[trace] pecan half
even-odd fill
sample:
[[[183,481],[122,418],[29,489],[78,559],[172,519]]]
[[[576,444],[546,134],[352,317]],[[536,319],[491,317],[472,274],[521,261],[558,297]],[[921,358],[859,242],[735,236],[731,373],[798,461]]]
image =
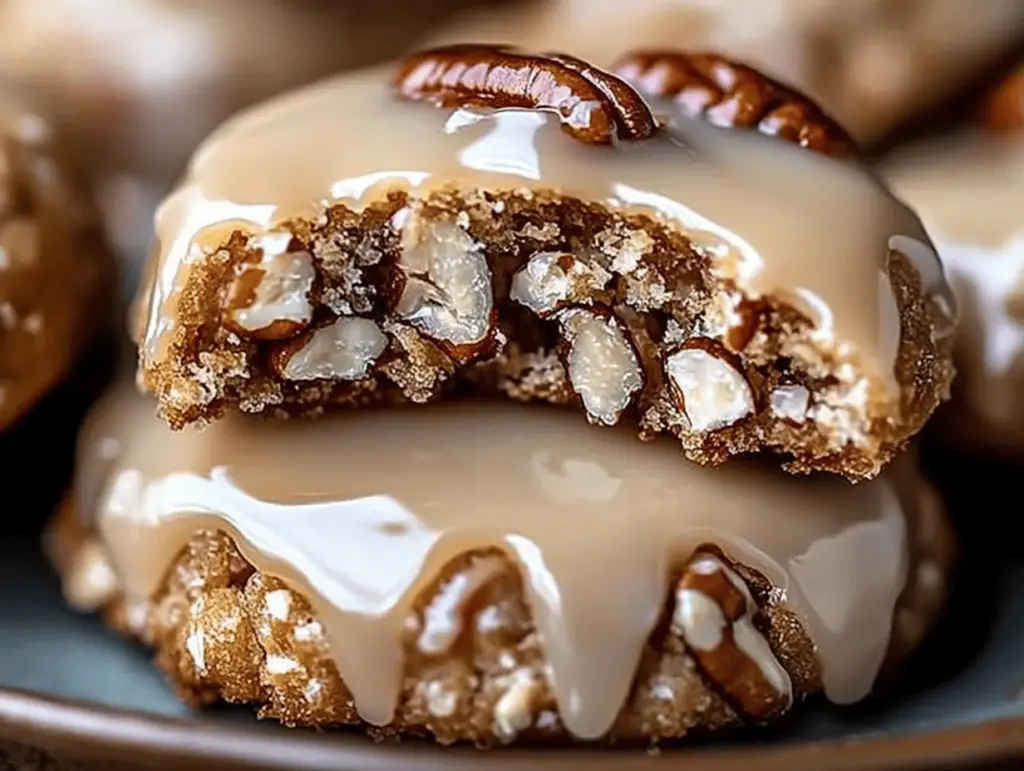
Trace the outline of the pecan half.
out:
[[[761,133],[774,136],[824,154],[839,157],[854,155],[856,149],[854,141],[841,126],[823,112],[813,101],[753,68],[712,53],[685,53],[676,51],[640,50],[625,56],[612,69],[646,96],[670,99],[684,114],[702,117],[719,126],[755,129]]]
[[[559,114],[564,129],[577,139],[590,144],[608,144],[614,140],[633,141],[647,138],[656,130],[657,124],[645,100],[626,82],[581,60],[562,54],[531,55],[510,47],[460,44],[431,49],[411,55],[400,64],[393,84],[403,98],[430,102],[442,107],[456,107],[549,109]]]
[[[672,629],[682,637],[690,653],[708,678],[745,719],[759,721],[785,712],[792,703],[792,684],[787,672],[776,658],[767,640],[753,624],[759,609],[745,583],[716,547],[707,545],[699,548],[691,558],[678,585],[672,622]]]

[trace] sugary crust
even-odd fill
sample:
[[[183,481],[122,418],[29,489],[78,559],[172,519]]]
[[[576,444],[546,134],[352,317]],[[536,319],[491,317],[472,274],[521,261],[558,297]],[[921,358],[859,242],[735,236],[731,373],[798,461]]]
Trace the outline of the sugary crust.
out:
[[[810,321],[794,308],[771,296],[753,300],[709,272],[711,261],[687,235],[641,214],[628,214],[551,192],[467,190],[451,187],[411,203],[401,191],[357,213],[338,204],[317,221],[291,221],[284,229],[292,235],[291,252],[311,256],[315,278],[310,296],[312,323],[308,330],[272,340],[244,337],[227,320],[226,308],[237,274],[263,257],[257,242],[237,231],[202,260],[191,264],[182,280],[174,327],[159,355],[142,355],[142,382],[158,396],[160,414],[173,428],[214,420],[230,408],[276,416],[314,416],[326,408],[371,403],[424,402],[461,387],[500,392],[517,399],[583,404],[593,422],[633,421],[644,436],[664,432],[678,436],[690,460],[715,465],[736,454],[764,450],[789,454],[793,472],[824,468],[857,479],[874,476],[921,426],[947,393],[952,374],[949,338],[932,339],[943,313],[926,298],[917,275],[903,255],[892,253],[891,272],[902,328],[896,375],[902,390],[895,400],[856,358],[839,358],[833,345],[814,340]],[[468,249],[483,246],[493,299],[491,332],[479,344],[454,350],[403,318],[397,307],[406,276],[398,264],[409,232],[438,226]],[[309,340],[310,330],[350,314],[372,319],[388,344],[360,379],[292,380],[282,376],[282,364]],[[569,307],[585,312],[576,318],[606,324],[625,344],[622,361],[634,379],[611,414],[595,414],[572,367],[574,330],[564,312]],[[700,346],[737,377],[739,399],[726,416],[698,414],[668,377],[667,363],[675,352]],[[569,299],[550,312],[537,312],[513,296],[514,281],[535,256],[565,254],[559,267],[574,280]],[[780,387],[806,396],[802,413],[773,408],[773,393]]]
[[[112,263],[88,189],[69,164],[62,145],[42,118],[5,94],[0,94],[0,428],[9,425],[60,379],[97,332],[112,320],[108,300],[113,282]]]
[[[276,579],[252,570],[224,534],[198,533],[169,570],[164,585],[150,603],[130,604],[108,588],[105,615],[112,626],[156,649],[156,661],[187,703],[201,705],[222,701],[258,705],[260,716],[292,726],[331,727],[362,724],[326,649],[322,629],[303,598]],[[421,597],[408,624],[406,673],[395,721],[384,729],[362,725],[376,739],[420,734],[444,743],[465,741],[487,746],[514,741],[528,743],[568,741],[548,682],[544,654],[522,595],[519,574],[504,556],[470,554],[452,566]],[[748,723],[725,694],[736,692],[736,683],[713,682],[670,623],[674,593],[667,591],[666,609],[642,656],[634,687],[605,741],[650,743],[698,735]],[[919,643],[944,603],[954,544],[939,500],[930,489],[921,488],[918,502],[909,502],[912,563],[907,586],[898,604],[886,668],[891,673]],[[820,669],[811,644],[798,618],[778,604],[782,594],[755,571],[733,564],[748,586],[760,610],[756,623],[793,683],[794,704],[821,690]],[[465,603],[461,632],[443,654],[425,655],[415,643],[426,622],[423,610],[454,574],[481,558],[502,560],[501,570]],[[76,578],[89,573],[82,559],[98,545],[68,500],[50,532],[49,550],[63,577],[66,593],[73,597]]]

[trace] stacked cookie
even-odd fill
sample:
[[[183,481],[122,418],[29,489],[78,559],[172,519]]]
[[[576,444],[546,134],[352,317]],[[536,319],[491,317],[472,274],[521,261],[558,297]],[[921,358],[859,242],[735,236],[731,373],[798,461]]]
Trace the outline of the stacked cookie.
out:
[[[714,55],[633,52],[608,72],[567,54],[535,55],[502,46],[460,45],[413,54],[399,64],[329,80],[234,117],[207,140],[157,217],[158,242],[136,304],[139,392],[116,388],[96,410],[82,437],[79,476],[54,528],[52,546],[70,599],[157,649],[157,662],[190,702],[247,702],[290,726],[364,725],[373,735],[426,734],[443,741],[662,740],[775,718],[812,693],[846,704],[860,699],[918,643],[941,605],[950,551],[944,512],[903,450],[949,391],[955,306],[937,257],[918,219],[857,161],[856,143],[809,99],[751,69]]]

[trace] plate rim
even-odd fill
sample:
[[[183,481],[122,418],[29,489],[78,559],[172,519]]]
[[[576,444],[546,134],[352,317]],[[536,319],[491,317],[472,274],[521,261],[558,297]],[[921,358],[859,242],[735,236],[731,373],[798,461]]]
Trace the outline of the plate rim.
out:
[[[377,744],[352,734],[350,742],[335,735],[262,731],[251,726],[233,726],[117,708],[83,700],[67,699],[25,690],[0,688],[0,737],[84,761],[119,761],[133,753],[144,753],[147,761],[164,767],[206,761],[230,768],[354,771],[364,769],[414,771],[474,771],[481,769],[542,771],[576,767],[584,757],[590,771],[682,769],[690,771],[772,771],[779,768],[799,768],[803,771],[893,771],[915,767],[955,767],[964,764],[1024,758],[1024,717],[1002,718],[954,728],[863,739],[833,739],[772,747],[761,744],[735,748],[709,747],[669,750],[652,755],[640,749],[616,751],[596,749],[526,749],[480,751],[467,746],[425,751],[422,743]]]

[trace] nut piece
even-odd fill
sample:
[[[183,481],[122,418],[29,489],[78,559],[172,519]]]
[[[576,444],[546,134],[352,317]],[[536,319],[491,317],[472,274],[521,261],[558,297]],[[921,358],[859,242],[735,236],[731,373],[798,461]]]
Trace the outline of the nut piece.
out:
[[[671,629],[683,639],[692,655],[709,678],[726,693],[748,719],[762,720],[786,711],[792,703],[792,684],[788,673],[775,656],[768,642],[754,624],[758,608],[746,584],[714,547],[702,546],[692,557],[678,586]]]
[[[277,365],[281,376],[287,380],[300,381],[323,379],[358,380],[367,376],[375,362],[387,347],[387,338],[376,323],[368,319],[357,317],[340,317],[332,323],[315,331],[297,350],[287,351]]]
[[[800,385],[783,385],[774,389],[770,396],[770,404],[772,411],[777,417],[799,423],[804,422],[809,405],[810,395],[808,389]]]
[[[513,277],[509,298],[533,311],[542,317],[548,316],[569,302],[582,302],[589,294],[603,289],[603,282],[595,272],[571,254],[559,252],[537,252]]]
[[[703,118],[716,125],[725,127],[752,128],[763,134],[775,136],[823,154],[844,157],[856,154],[855,143],[842,127],[823,112],[813,101],[750,67],[714,54],[688,54],[678,51],[647,50],[634,52],[621,59],[613,70],[647,96],[670,99],[683,115]]]
[[[545,316],[556,310],[569,299],[570,281],[566,270],[559,262],[567,257],[573,261],[572,255],[555,252],[540,252],[533,255],[524,267],[513,276],[510,292],[510,298],[541,316]]]
[[[396,308],[396,313],[436,341],[445,345],[446,351],[454,358],[464,363],[490,352],[496,331],[490,270],[482,250],[465,231],[450,222],[433,221],[409,227],[405,234],[412,233],[413,243],[407,244],[401,256],[400,265],[407,274]]]
[[[732,425],[754,411],[754,396],[748,381],[732,361],[732,357],[712,340],[705,338],[691,338],[682,349],[668,357],[664,367],[667,378],[676,391],[692,429],[699,432],[715,431]]]
[[[511,677],[511,684],[495,705],[493,731],[496,737],[503,743],[508,744],[515,740],[519,733],[532,725],[535,702],[542,689],[541,684],[529,669],[522,668],[515,671]]]
[[[566,366],[572,387],[580,397],[591,422],[606,425],[614,425],[631,401],[634,393],[643,387],[643,377],[636,353],[614,317],[574,308],[561,313],[562,331],[569,343]]]
[[[268,252],[265,248],[263,257],[259,263],[238,265],[236,269],[236,278],[229,290],[223,318],[224,325],[232,331],[244,337],[259,340],[279,340],[294,337],[309,325],[314,314],[310,297],[316,276],[312,255],[307,252]]]
[[[396,90],[403,98],[430,102],[442,107],[498,108],[507,107],[553,110],[560,116],[563,128],[577,139],[590,144],[607,144],[615,140],[639,140],[649,137],[658,127],[644,99],[624,81],[585,62],[563,54],[531,55],[506,46],[452,45],[413,54],[401,63],[394,82]]]
[[[440,655],[448,652],[454,644],[465,627],[470,610],[469,606],[475,595],[494,579],[503,570],[503,561],[497,557],[482,557],[474,561],[470,566],[454,575],[436,592],[423,612],[423,621],[417,643],[418,650],[425,655]]]

